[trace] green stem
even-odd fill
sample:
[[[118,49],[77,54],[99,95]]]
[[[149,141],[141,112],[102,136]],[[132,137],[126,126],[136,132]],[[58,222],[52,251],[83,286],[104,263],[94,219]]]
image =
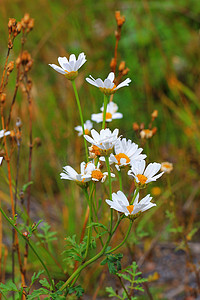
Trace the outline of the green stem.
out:
[[[95,261],[101,257],[105,252],[106,248],[107,248],[112,236],[115,232],[121,220],[121,217],[116,223],[111,236],[110,234],[108,238],[108,239],[101,251],[95,256],[90,259],[80,266],[79,267],[68,279],[59,290],[59,291],[63,291],[74,279],[73,285],[74,284],[76,279],[81,272],[82,270]]]
[[[105,156],[106,165],[108,173],[109,187],[109,199],[112,200],[112,189],[111,178],[111,174],[109,161],[109,157],[107,156]],[[113,209],[111,208],[110,223],[110,235],[112,231],[113,215]]]
[[[84,189],[85,194],[89,207],[89,215],[88,226],[89,224],[88,232],[88,236],[87,241],[86,250],[84,258],[84,261],[87,257],[90,245],[91,238],[92,228],[90,225],[92,221],[92,205],[91,201],[93,192],[94,190],[95,184],[93,181],[91,189],[90,195],[89,197],[88,193],[86,189]]]
[[[139,192],[140,188],[138,187],[137,187],[133,197],[130,203],[131,206],[133,204],[136,197]]]
[[[122,191],[122,180],[121,171],[122,170],[118,171],[118,175],[119,179],[120,190]]]
[[[13,223],[12,219],[8,218],[6,214],[5,213],[1,207],[0,210],[1,212],[5,218],[10,224],[11,226],[15,228],[15,229],[25,241],[29,246],[32,250],[41,263],[44,268],[46,272],[52,287],[53,291],[55,291],[55,288],[54,283],[48,270],[45,264],[41,258],[32,245],[27,238],[27,237],[24,236],[21,232]]]
[[[123,245],[126,241],[129,235],[133,222],[133,220],[130,220],[129,228],[128,229],[125,238],[124,236],[124,240],[118,245],[114,248],[110,250],[107,252],[105,253],[107,254],[111,253],[115,251]]]
[[[104,93],[104,103],[103,114],[103,118],[102,129],[105,129],[106,115],[108,100],[108,95],[107,97]]]
[[[81,123],[82,128],[83,132],[84,143],[86,156],[86,160],[87,162],[89,161],[88,156],[88,152],[87,143],[84,137],[85,130],[84,128],[84,124],[82,112],[79,98],[75,82],[75,80],[70,81],[72,82],[73,90],[74,88],[75,97],[76,99],[79,112]]]
[[[118,278],[122,286],[122,287],[124,290],[126,294],[128,299],[131,300],[131,299],[125,286],[120,276],[117,275]]]

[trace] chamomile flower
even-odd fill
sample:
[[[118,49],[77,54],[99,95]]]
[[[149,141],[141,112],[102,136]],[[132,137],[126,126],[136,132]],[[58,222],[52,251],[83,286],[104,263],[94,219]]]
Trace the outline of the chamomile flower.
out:
[[[82,51],[82,54],[81,52],[76,60],[76,56],[73,54],[70,55],[69,60],[65,57],[59,57],[58,60],[60,67],[54,64],[49,64],[53,69],[62,74],[66,76],[67,79],[72,80],[76,78],[77,77],[79,68],[86,62],[86,57],[84,53]]]
[[[125,86],[129,86],[129,84],[131,81],[131,79],[129,78],[122,82],[117,86],[114,83],[115,76],[113,72],[112,71],[104,81],[103,80],[99,78],[95,80],[90,74],[86,79],[87,82],[95,86],[101,90],[104,94],[109,95],[114,94],[118,89],[123,87]]]
[[[125,216],[128,216],[137,217],[140,213],[145,211],[156,205],[155,203],[151,203],[152,198],[149,193],[146,197],[145,197],[139,201],[139,192],[137,195],[135,199],[133,204],[130,204],[127,198],[123,192],[119,191],[116,193],[112,193],[112,200],[110,200],[106,199],[107,204],[111,207],[110,208],[117,210],[117,211],[125,214]]]
[[[63,167],[63,173],[60,174],[61,178],[61,179],[65,179],[74,181],[79,185],[83,187],[85,186],[87,182],[91,180],[91,177],[89,175],[85,174],[85,169],[86,163],[84,162],[83,161],[80,165],[80,174],[77,173],[71,166],[67,166]],[[84,175],[84,179],[83,177]]]
[[[120,137],[118,137],[119,129],[115,129],[112,133],[110,129],[106,128],[101,130],[100,133],[93,129],[91,131],[91,137],[87,135],[84,135],[84,138],[90,143],[91,143],[94,150],[94,153],[98,156],[103,155],[101,156],[109,155],[113,150],[114,146]]]
[[[131,164],[131,170],[128,171],[128,175],[130,175],[134,177],[137,184],[138,184],[141,186],[143,186],[148,183],[156,180],[161,177],[164,172],[162,172],[157,175],[156,174],[161,168],[161,164],[157,163],[151,163],[145,168],[146,162],[143,160],[139,161],[141,162],[136,162],[133,164]]]
[[[11,132],[9,131],[4,130],[0,130],[0,138],[3,138],[5,136],[10,135]]]
[[[171,172],[173,169],[173,164],[169,162],[162,162],[161,165],[161,171],[165,172],[166,173],[171,173]]]
[[[144,150],[142,148],[138,148],[138,145],[134,143],[130,140],[126,140],[126,138],[121,139],[123,140],[118,140],[114,147],[115,153],[115,155],[111,153],[110,158],[110,163],[115,163],[115,166],[117,169],[119,171],[121,167],[131,164],[133,164],[138,161],[144,160],[146,157],[146,155],[140,153]]]
[[[91,178],[92,182],[93,181],[99,182],[98,181],[104,182],[106,179],[108,175],[108,172],[104,172],[104,174],[100,169],[100,163],[98,163],[96,167],[93,162],[88,162],[85,166],[85,170],[84,170],[85,175],[83,175],[82,178],[84,179],[86,174],[87,177],[87,178]],[[115,177],[115,174],[111,173],[111,177]]]
[[[117,113],[118,108],[117,104],[116,104],[113,102],[109,102],[107,106],[106,115],[106,122],[110,122],[114,119],[119,119],[123,118],[123,114],[118,112]],[[103,115],[104,105],[101,109],[102,113],[94,114],[92,114],[91,119],[96,122],[98,123],[103,122]]]
[[[90,134],[90,132],[93,126],[93,123],[89,120],[87,120],[84,124],[84,132],[85,130],[84,134]],[[79,136],[83,135],[83,131],[82,126],[78,125],[80,126],[77,126],[74,128],[77,132],[78,130],[78,136]]]

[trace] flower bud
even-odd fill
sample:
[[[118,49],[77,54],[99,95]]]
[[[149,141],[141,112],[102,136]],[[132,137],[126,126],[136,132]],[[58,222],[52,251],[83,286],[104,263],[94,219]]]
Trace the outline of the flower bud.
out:
[[[127,75],[130,70],[129,68],[125,68],[122,73],[123,76]]]
[[[8,63],[7,68],[7,75],[8,75],[13,71],[14,67],[14,61],[12,61]]]
[[[24,21],[27,25],[30,19],[30,15],[27,13],[26,12],[23,18]]]
[[[151,117],[154,119],[157,118],[158,114],[158,110],[154,110],[152,114],[151,113]]]
[[[1,96],[1,102],[2,104],[5,103],[6,98],[6,94],[4,93],[2,93]]]
[[[121,61],[119,67],[119,71],[122,72],[125,68],[125,61]]]

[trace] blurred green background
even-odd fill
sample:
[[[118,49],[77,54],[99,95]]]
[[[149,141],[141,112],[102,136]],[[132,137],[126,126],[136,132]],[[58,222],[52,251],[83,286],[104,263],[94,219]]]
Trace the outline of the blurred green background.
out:
[[[98,113],[103,101],[103,97],[99,90],[86,83],[85,79],[89,74],[105,79],[110,71],[109,63],[114,55],[115,39],[114,32],[116,28],[115,11],[119,9],[126,19],[118,49],[118,63],[123,59],[130,70],[127,76],[133,80],[129,88],[123,88],[113,96],[124,116],[122,120],[113,121],[110,125],[111,130],[119,126],[122,135],[142,145],[132,126],[133,122],[144,123],[147,128],[154,108],[158,110],[158,117],[154,124],[158,130],[156,134],[145,146],[144,152],[149,154],[148,161],[171,161],[174,165],[174,171],[170,176],[179,223],[185,226],[186,233],[198,221],[199,207],[199,193],[200,141],[199,101],[200,91],[200,59],[199,44],[200,2],[195,0],[157,1],[94,1],[90,0],[58,1],[37,0],[32,1],[0,0],[0,68],[2,72],[7,50],[7,28],[8,18],[13,17],[18,21],[28,12],[35,21],[35,25],[27,40],[25,48],[31,53],[34,63],[31,73],[33,84],[32,92],[34,109],[33,136],[41,139],[41,145],[33,148],[33,159],[31,216],[33,220],[41,218],[50,223],[60,236],[73,233],[81,225],[85,204],[80,203],[82,196],[78,187],[72,188],[71,183],[60,180],[60,173],[64,165],[70,165],[78,171],[80,163],[84,158],[84,151],[82,139],[77,137],[74,127],[80,124],[71,83],[48,66],[49,62],[57,64],[58,56],[68,56],[73,53],[85,52],[88,62],[81,68],[76,82],[79,92],[85,120],[90,118],[92,113]],[[18,116],[22,119],[23,127],[20,176],[20,186],[27,182],[28,174],[28,107],[23,95],[19,91],[12,119],[10,130]],[[166,177],[158,183],[162,193],[155,201],[166,208],[169,204]],[[155,214],[158,225],[165,223],[165,210],[160,207]],[[12,72],[7,92],[11,99],[14,89],[16,72]],[[16,40],[10,59],[15,60],[20,50],[20,35]],[[149,230],[154,237],[157,225],[147,219]],[[124,173],[125,193],[129,190],[131,182]],[[187,212],[182,208],[192,197],[192,201]],[[9,194],[7,185],[2,183],[4,194]],[[99,130],[101,125],[95,125],[95,129]],[[13,174],[15,174],[15,163],[13,163]],[[163,238],[170,239],[167,233]],[[191,225],[191,215],[193,220]]]

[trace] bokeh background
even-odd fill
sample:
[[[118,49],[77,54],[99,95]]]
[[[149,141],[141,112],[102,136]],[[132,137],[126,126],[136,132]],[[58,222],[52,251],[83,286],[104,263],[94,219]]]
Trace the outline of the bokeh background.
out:
[[[133,80],[129,88],[122,89],[114,95],[114,100],[125,117],[121,120],[113,121],[110,125],[111,130],[118,127],[123,136],[131,139],[140,145],[142,142],[133,129],[133,122],[144,123],[147,128],[153,111],[158,109],[158,116],[154,124],[157,128],[157,134],[144,145],[144,152],[148,154],[148,161],[155,162],[170,161],[174,166],[174,170],[149,188],[158,206],[157,210],[150,212],[140,222],[132,240],[145,244],[147,249],[162,227],[163,230],[157,239],[161,242],[181,244],[181,235],[171,232],[169,227],[175,226],[166,213],[170,211],[172,199],[175,206],[176,220],[186,236],[195,228],[197,229],[192,241],[199,242],[199,211],[200,123],[199,118],[200,101],[200,59],[199,44],[200,2],[195,0],[157,1],[94,1],[90,0],[58,1],[38,0],[32,1],[0,0],[0,69],[2,70],[7,51],[7,20],[12,17],[19,21],[26,12],[35,20],[34,30],[29,34],[25,47],[35,61],[30,75],[33,81],[32,95],[33,99],[33,133],[34,139],[31,199],[31,218],[35,221],[42,219],[51,225],[52,230],[57,231],[57,238],[52,247],[52,251],[56,257],[62,252],[63,237],[79,230],[83,220],[85,207],[80,189],[68,182],[60,180],[60,173],[64,165],[72,165],[78,172],[80,163],[84,158],[84,150],[82,141],[73,128],[80,124],[71,83],[48,66],[49,62],[57,64],[57,56],[67,56],[72,53],[78,54],[83,51],[87,57],[87,63],[82,67],[76,80],[85,119],[90,119],[92,113],[98,113],[103,102],[102,95],[98,90],[86,83],[85,78],[91,73],[94,77],[106,78],[110,70],[110,61],[114,55],[115,39],[114,32],[116,28],[115,11],[119,9],[126,19],[118,49],[118,63],[123,60],[130,70],[127,76]],[[14,127],[16,118],[20,117],[23,123],[19,181],[21,187],[28,181],[28,107],[23,95],[19,91],[13,113],[10,128]],[[1,197],[7,208],[9,204],[9,193],[7,183],[1,179]],[[11,100],[15,84],[16,71],[14,69],[7,91]],[[16,40],[10,59],[16,59],[20,50],[20,35]],[[58,277],[63,277],[49,257],[49,265]],[[129,191],[131,180],[124,174],[124,182],[125,192]],[[15,173],[15,154],[13,154],[12,169],[13,177]],[[146,236],[140,236],[140,230],[147,232]],[[96,130],[100,130],[100,125],[95,125]],[[169,180],[170,176],[171,188],[169,188]],[[6,173],[6,163],[3,167]],[[34,266],[30,263],[30,270]]]

